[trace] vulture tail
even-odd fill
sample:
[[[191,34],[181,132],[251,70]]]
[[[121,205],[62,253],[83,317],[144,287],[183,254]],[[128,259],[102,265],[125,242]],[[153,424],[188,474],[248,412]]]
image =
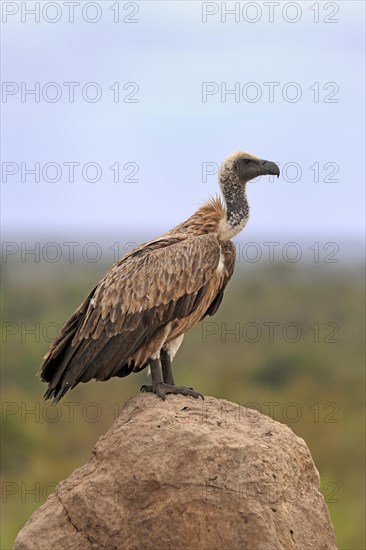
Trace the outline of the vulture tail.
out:
[[[44,358],[44,361],[40,369],[41,380],[48,383],[48,388],[44,395],[45,400],[54,397],[54,402],[58,402],[63,396],[73,385],[63,385],[63,377],[71,360],[80,347],[84,346],[86,341],[82,341],[71,347],[72,340],[82,323],[90,301],[96,289],[94,289],[63,327],[60,333],[54,341]]]

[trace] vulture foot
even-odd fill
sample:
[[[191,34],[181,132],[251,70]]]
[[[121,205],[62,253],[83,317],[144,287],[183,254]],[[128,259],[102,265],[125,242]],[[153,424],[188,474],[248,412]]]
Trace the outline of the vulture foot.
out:
[[[165,400],[168,394],[180,394],[186,396],[190,396],[196,398],[200,398],[204,399],[204,396],[199,392],[190,387],[172,385],[164,383],[159,383],[154,390],[152,386],[142,386],[141,389],[142,392],[153,392],[157,395],[162,399]]]
[[[167,394],[179,394],[196,398],[200,397],[204,400],[204,396],[199,392],[189,387],[181,386],[177,386],[173,383],[168,383],[164,382],[162,369],[160,359],[151,360],[150,364],[152,380],[152,385],[143,385],[140,390],[143,392],[152,392],[165,401]],[[173,379],[171,371],[171,364],[164,363],[164,366],[170,368],[164,368],[166,378]]]
[[[165,399],[166,394],[180,394],[186,396],[190,396],[196,398],[200,398],[204,399],[204,395],[190,387],[172,385],[164,383],[158,385],[157,392],[156,392],[161,398]]]

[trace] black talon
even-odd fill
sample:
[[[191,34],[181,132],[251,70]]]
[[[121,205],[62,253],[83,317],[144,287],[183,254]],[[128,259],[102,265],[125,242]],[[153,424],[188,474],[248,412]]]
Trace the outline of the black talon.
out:
[[[141,392],[154,392],[153,387],[152,385],[142,385],[140,389]]]

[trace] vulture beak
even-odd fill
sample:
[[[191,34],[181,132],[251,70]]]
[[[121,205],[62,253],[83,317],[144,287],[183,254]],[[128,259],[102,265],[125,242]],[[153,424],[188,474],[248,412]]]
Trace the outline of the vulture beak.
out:
[[[276,175],[278,179],[280,172],[278,165],[273,162],[264,160],[260,160],[259,163],[259,171],[258,175]]]

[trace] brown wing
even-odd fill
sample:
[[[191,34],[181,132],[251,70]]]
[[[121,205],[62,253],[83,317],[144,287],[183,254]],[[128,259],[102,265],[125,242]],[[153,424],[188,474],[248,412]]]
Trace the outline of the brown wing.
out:
[[[212,316],[216,313],[220,306],[222,301],[225,289],[234,271],[236,256],[236,252],[234,244],[230,241],[226,241],[221,244],[221,249],[224,256],[224,266],[225,266],[223,283],[217,293],[216,297],[210,305],[203,318],[208,315]]]
[[[45,397],[54,397],[57,401],[71,387],[91,379],[105,380],[117,374],[122,365],[126,365],[129,358],[153,337],[157,331],[173,320],[182,318],[195,310],[203,299],[207,285],[216,270],[220,260],[220,245],[213,234],[187,237],[177,235],[156,240],[141,247],[116,263],[65,325],[62,331],[51,347],[41,368],[41,378],[50,383]]]

